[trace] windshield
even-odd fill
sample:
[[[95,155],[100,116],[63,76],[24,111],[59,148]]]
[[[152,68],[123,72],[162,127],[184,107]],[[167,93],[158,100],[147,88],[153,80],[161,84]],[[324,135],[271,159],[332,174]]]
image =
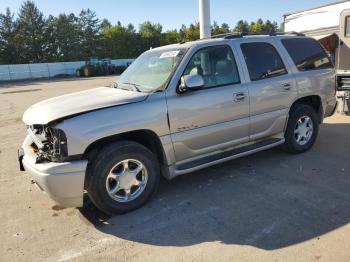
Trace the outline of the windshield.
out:
[[[142,92],[153,92],[162,89],[171,75],[173,71],[178,65],[183,57],[185,53],[185,49],[177,49],[162,51],[150,51],[143,54],[136,59],[120,77],[117,81],[116,88],[122,88],[129,89],[136,90]]]

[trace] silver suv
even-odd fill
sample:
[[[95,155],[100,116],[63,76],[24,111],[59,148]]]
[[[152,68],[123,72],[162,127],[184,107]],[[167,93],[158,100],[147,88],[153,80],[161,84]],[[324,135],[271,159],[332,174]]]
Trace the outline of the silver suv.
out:
[[[149,50],[136,59],[111,88],[104,87],[66,95],[46,100],[32,106],[24,113],[23,120],[28,127],[28,134],[19,152],[20,168],[27,171],[39,187],[58,203],[67,207],[83,206],[84,191],[99,209],[109,214],[122,213],[136,209],[145,203],[156,190],[161,175],[169,179],[206,167],[280,145],[285,150],[292,153],[301,153],[311,148],[317,137],[319,125],[325,117],[332,115],[336,107],[335,90],[335,72],[331,61],[317,41],[300,35],[280,35],[256,36],[229,35],[222,37],[172,45]]]

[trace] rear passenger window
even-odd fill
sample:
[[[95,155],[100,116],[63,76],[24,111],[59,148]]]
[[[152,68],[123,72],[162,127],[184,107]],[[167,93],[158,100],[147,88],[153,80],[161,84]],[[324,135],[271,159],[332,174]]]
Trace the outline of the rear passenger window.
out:
[[[203,77],[204,83],[204,88],[209,88],[219,86],[234,84],[240,83],[240,80],[236,63],[232,52],[231,47],[224,45],[220,46],[216,46],[208,47],[201,49],[194,54],[190,61],[185,70],[184,75],[199,75]]]
[[[299,71],[305,71],[319,69],[329,68],[334,67],[332,63],[321,46],[316,40],[309,38],[294,38],[290,39],[285,39],[281,40],[284,46],[288,52]]]
[[[249,73],[251,81],[254,81],[274,77],[282,75],[287,74],[286,68],[285,67],[280,56],[275,48],[271,44],[260,42],[254,43],[247,43],[241,44],[241,47]]]

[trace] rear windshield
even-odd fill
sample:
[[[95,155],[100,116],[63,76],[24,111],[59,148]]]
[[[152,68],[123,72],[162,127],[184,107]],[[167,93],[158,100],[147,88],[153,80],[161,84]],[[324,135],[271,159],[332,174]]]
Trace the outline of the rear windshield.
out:
[[[334,67],[330,59],[327,55],[324,50],[321,46],[316,40],[309,38],[293,38],[291,39],[281,39],[282,43],[288,52],[298,69],[298,70],[303,71],[314,70],[319,69],[330,68]]]

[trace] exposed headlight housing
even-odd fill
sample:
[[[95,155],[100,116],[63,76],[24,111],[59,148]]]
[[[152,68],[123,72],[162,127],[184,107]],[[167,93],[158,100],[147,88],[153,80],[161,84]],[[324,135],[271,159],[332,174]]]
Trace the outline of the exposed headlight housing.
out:
[[[61,162],[65,160],[68,156],[67,139],[65,133],[60,129],[55,128],[50,126],[37,125],[29,126],[28,133],[32,137],[33,143],[33,149],[37,156],[36,162],[39,163],[47,161],[56,162]]]

